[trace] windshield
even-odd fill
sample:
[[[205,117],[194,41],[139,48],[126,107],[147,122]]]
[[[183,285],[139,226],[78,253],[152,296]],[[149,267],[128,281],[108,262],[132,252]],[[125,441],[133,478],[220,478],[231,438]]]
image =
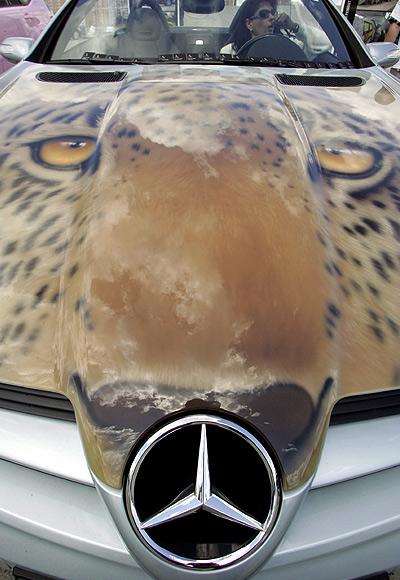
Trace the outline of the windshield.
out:
[[[337,28],[322,0],[97,0],[79,0],[68,19],[52,53],[51,60],[56,61],[96,60],[100,62],[109,59],[127,59],[132,61],[153,62],[185,61],[198,62],[208,61],[227,62],[253,61],[257,62],[268,59],[272,62],[279,61],[291,61],[307,66],[340,66],[349,61],[348,52]]]

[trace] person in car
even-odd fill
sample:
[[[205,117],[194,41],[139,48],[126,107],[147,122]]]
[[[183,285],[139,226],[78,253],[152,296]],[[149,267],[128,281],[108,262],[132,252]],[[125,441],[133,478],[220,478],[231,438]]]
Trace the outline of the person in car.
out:
[[[129,14],[126,24],[125,30],[122,34],[118,35],[116,44],[109,48],[110,54],[114,50],[119,56],[130,58],[158,58],[160,54],[169,54],[178,51],[172,42],[169,33],[169,27],[165,14],[162,9],[157,0],[138,0]]]
[[[283,29],[287,28],[293,32],[297,32],[298,26],[284,13],[278,15],[277,10],[277,0],[245,0],[233,19],[230,28],[229,43],[220,50],[221,54],[236,54],[247,41],[257,36],[274,33],[279,28]]]

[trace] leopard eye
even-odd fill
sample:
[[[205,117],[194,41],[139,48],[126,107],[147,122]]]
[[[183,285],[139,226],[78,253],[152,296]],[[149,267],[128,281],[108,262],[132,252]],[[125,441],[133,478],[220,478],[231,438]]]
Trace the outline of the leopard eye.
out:
[[[94,139],[87,137],[74,136],[72,137],[63,137],[50,139],[36,143],[32,147],[32,153],[35,161],[49,167],[68,170],[80,167],[93,155],[96,147],[96,143]]]
[[[346,144],[341,146],[336,146],[318,145],[316,148],[317,157],[320,167],[324,172],[338,176],[357,179],[376,172],[381,168],[381,155],[376,151],[370,148],[364,148],[350,144]]]

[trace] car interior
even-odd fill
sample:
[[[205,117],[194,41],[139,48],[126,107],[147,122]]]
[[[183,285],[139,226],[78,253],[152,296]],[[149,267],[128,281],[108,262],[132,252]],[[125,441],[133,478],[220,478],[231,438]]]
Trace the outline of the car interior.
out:
[[[180,21],[183,25],[170,25],[160,5],[154,0],[139,0],[132,8],[128,16],[125,27],[117,32],[117,55],[125,57],[129,57],[133,55],[138,58],[157,58],[160,54],[179,53],[198,53],[199,51],[209,53],[219,53],[221,49],[227,42],[229,35],[229,27],[205,26],[207,15],[223,12],[225,5],[224,0],[185,0],[181,6]],[[186,25],[192,15],[201,15],[200,23],[204,26]]]
[[[93,0],[81,0],[67,23],[53,52],[52,60],[79,59],[87,52],[109,55],[127,59],[143,59],[158,60],[165,55],[189,55],[189,60],[198,60],[200,55],[220,55],[223,48],[230,43],[231,31],[240,14],[241,3],[230,0],[177,0],[175,4],[165,6],[160,0],[132,0],[125,14],[100,15],[98,3]],[[252,38],[241,47],[237,54],[239,58],[281,58],[297,61],[311,61],[334,64],[341,60],[348,60],[345,48],[341,55],[335,47],[343,47],[342,39],[332,37],[331,32],[317,20],[318,16],[313,14],[306,0],[280,0],[279,12],[288,15],[290,22],[298,28],[298,23],[303,23],[297,36],[289,31],[280,32]],[[108,19],[110,26],[99,26]]]

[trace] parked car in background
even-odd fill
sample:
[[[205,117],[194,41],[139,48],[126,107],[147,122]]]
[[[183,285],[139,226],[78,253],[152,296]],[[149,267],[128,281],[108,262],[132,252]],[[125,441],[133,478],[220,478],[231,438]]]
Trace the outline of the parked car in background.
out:
[[[46,0],[0,0],[0,44],[8,37],[26,37],[36,39],[50,19],[52,14],[45,1]],[[0,55],[0,75],[13,65]]]

